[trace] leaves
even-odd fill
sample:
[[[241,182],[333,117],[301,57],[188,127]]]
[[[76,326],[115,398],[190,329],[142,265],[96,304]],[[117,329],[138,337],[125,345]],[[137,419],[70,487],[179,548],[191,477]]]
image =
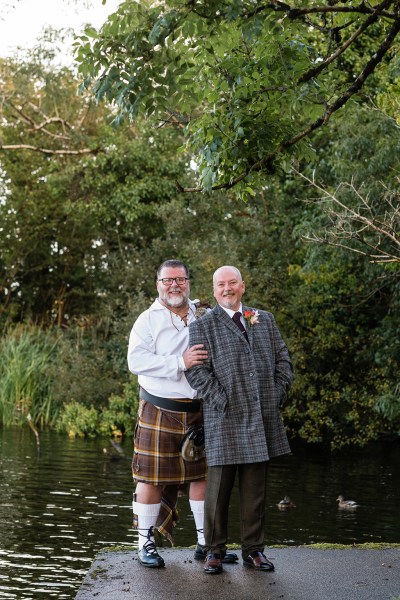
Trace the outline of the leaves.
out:
[[[387,51],[395,46],[400,24],[400,18],[392,9],[395,3],[385,0],[375,7],[354,3],[343,6],[331,3],[297,2],[293,5],[255,3],[250,0],[226,0],[222,3],[199,1],[194,4],[172,0],[164,3],[148,2],[144,8],[135,2],[125,2],[103,26],[96,39],[82,39],[77,54],[83,79],[91,78],[97,99],[106,98],[115,102],[120,112],[136,119],[140,114],[164,121],[163,113],[173,110],[190,121],[185,130],[185,146],[199,165],[200,188],[204,190],[239,186],[243,179],[251,186],[262,179],[265,183],[277,167],[287,169],[290,160],[307,158],[309,146],[301,141],[327,123],[333,114],[364,86],[372,93],[367,81],[378,65],[384,71],[393,55]],[[215,136],[223,139],[217,150],[210,147],[210,127],[219,132]],[[121,77],[123,71],[129,74],[128,79]]]
[[[304,244],[305,233],[322,233],[330,227],[328,203],[290,169],[295,157],[297,170],[332,194],[340,187],[340,200],[353,210],[358,204],[343,182],[351,182],[369,198],[371,213],[382,225],[390,216],[383,190],[389,191],[396,219],[400,138],[397,124],[363,99],[352,103],[324,128],[314,130],[314,148],[307,137],[298,138],[294,148],[284,141],[322,114],[325,99],[341,93],[355,73],[353,65],[363,58],[355,52],[342,58],[349,71],[331,68],[327,77],[296,82],[323,50],[314,31],[302,24],[301,39],[293,36],[300,23],[293,24],[288,16],[274,19],[262,3],[241,2],[228,24],[225,13],[231,2],[199,4],[156,47],[149,44],[148,36],[162,13],[145,11],[145,4],[125,2],[120,17],[110,20],[109,48],[121,49],[120,61],[87,55],[104,70],[104,97],[114,98],[114,90],[122,90],[119,108],[76,95],[77,81],[70,72],[47,71],[41,64],[9,63],[4,70],[2,142],[11,145],[22,141],[32,144],[47,141],[50,149],[85,147],[98,150],[88,155],[49,155],[6,149],[1,153],[0,254],[2,324],[28,321],[59,326],[71,340],[54,369],[53,390],[59,400],[106,407],[106,399],[126,378],[126,337],[136,317],[155,297],[155,267],[168,257],[179,257],[190,265],[192,296],[212,302],[212,272],[222,264],[236,264],[246,279],[246,304],[273,311],[295,363],[296,382],[283,417],[290,434],[337,448],[358,444],[399,431],[398,400],[398,356],[399,304],[398,265],[369,264],[362,256],[323,244]],[[105,428],[118,426],[113,417],[131,397],[128,392],[106,412]],[[392,111],[396,101],[389,103],[384,80],[376,76],[373,84]],[[201,182],[204,193],[182,194],[177,190]],[[190,24],[191,37],[182,51],[180,32]],[[127,60],[130,42],[135,44],[142,59]],[[361,49],[370,52],[380,31],[379,27]],[[350,224],[344,210],[340,223],[348,233]],[[370,231],[362,230],[363,243],[373,241]],[[101,363],[104,377],[93,386]],[[145,22],[147,37],[134,28]],[[168,59],[169,69],[160,71],[161,59]],[[134,110],[139,115],[133,125],[129,118]],[[299,10],[307,10],[309,2],[298,3]],[[113,119],[122,121],[118,127],[110,126]],[[101,331],[101,344],[92,343]],[[248,202],[237,200],[234,191]]]

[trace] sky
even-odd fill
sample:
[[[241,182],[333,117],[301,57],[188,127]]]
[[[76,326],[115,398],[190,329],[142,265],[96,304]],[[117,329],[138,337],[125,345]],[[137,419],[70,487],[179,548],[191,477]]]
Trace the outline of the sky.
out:
[[[45,27],[50,26],[56,29],[67,27],[73,28],[76,33],[80,33],[84,25],[88,23],[98,27],[104,22],[109,13],[114,12],[122,0],[106,0],[106,4],[102,6],[102,0],[0,0],[0,57],[12,56],[18,46],[25,49],[33,47],[37,42],[38,37]]]

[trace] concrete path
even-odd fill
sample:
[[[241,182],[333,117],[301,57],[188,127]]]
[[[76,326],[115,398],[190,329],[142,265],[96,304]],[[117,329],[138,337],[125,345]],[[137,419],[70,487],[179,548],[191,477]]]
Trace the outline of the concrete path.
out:
[[[205,575],[201,562],[193,561],[193,549],[160,549],[167,566],[161,569],[151,569],[139,565],[136,551],[124,550],[100,552],[85,578],[75,600],[274,600],[400,600],[400,547],[381,547],[377,549],[367,549],[362,546],[357,547],[321,549],[310,546],[265,549],[265,555],[276,564],[274,573],[256,572],[243,566],[241,560],[235,565],[224,565],[224,573],[217,575]]]

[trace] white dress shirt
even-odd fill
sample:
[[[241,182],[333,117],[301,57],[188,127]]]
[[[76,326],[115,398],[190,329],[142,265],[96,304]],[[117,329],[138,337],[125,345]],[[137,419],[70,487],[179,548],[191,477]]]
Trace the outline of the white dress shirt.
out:
[[[184,373],[186,369],[182,355],[188,346],[189,336],[189,330],[180,317],[169,310],[156,299],[150,307],[140,315],[134,324],[130,334],[128,350],[128,367],[131,372],[138,375],[139,385],[155,396],[171,398],[197,398],[197,393],[189,384]],[[189,312],[187,320],[187,325],[195,319],[196,305],[189,299]]]
[[[228,314],[230,318],[234,318],[233,317],[236,312],[240,312],[241,314],[240,320],[245,329],[247,330],[247,326],[246,321],[243,314],[243,306],[241,302],[239,309],[237,310],[239,311],[235,311],[231,309],[227,308],[224,307],[220,305],[223,310]]]

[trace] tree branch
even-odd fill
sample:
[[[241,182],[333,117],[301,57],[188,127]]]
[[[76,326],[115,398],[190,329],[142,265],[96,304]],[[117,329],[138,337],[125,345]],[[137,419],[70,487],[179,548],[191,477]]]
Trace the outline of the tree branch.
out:
[[[230,189],[242,181],[253,171],[259,171],[266,168],[272,168],[273,163],[277,156],[296,144],[322,126],[327,124],[333,114],[346,104],[347,101],[361,89],[367,79],[374,71],[377,66],[391,47],[393,42],[400,30],[400,19],[398,19],[392,25],[385,39],[377,50],[372,56],[362,71],[351,85],[347,89],[344,93],[337,98],[333,103],[327,105],[324,114],[302,131],[301,131],[291,138],[285,141],[271,153],[247,168],[244,172],[231,181],[212,186],[212,190]],[[177,183],[178,191],[187,192],[201,192],[204,188],[184,188]]]
[[[86,148],[79,149],[75,150],[61,149],[55,149],[43,148],[27,144],[23,144],[3,145],[0,144],[0,151],[15,150],[30,150],[36,152],[42,153],[48,155],[77,155],[92,154],[94,155],[100,152],[99,148],[94,149]]]
[[[322,208],[331,221],[332,229],[326,230],[324,236],[313,234],[304,236],[305,241],[321,243],[343,248],[350,251],[368,257],[372,263],[400,263],[400,239],[397,226],[400,222],[400,202],[396,205],[392,202],[393,192],[387,190],[383,198],[388,207],[384,215],[383,220],[375,215],[368,196],[364,196],[354,186],[353,182],[340,184],[334,194],[330,192],[308,177],[297,170],[293,169],[294,173],[306,181],[323,195],[317,201],[324,203],[328,199],[337,210],[330,206]],[[349,188],[359,201],[356,210],[338,198],[338,194],[343,187]],[[388,241],[391,249],[383,248],[382,245],[384,240]],[[373,235],[372,241],[365,238],[366,232]],[[357,247],[351,244],[352,241],[357,243]],[[367,215],[361,213],[362,209]]]
[[[376,22],[386,6],[391,3],[391,0],[385,0],[375,10],[355,32],[348,39],[345,43],[326,59],[317,66],[302,75],[298,82],[301,83],[308,81],[320,73],[330,64],[340,56],[369,26]]]
[[[243,15],[246,18],[250,18],[266,10],[285,13],[290,20],[295,20],[309,15],[318,14],[341,13],[351,13],[367,15],[373,13],[375,9],[374,7],[368,5],[362,0],[358,6],[338,6],[339,3],[335,1],[323,6],[297,8],[283,2],[277,1],[278,2],[267,3],[263,5],[259,5],[253,10]],[[396,14],[384,10],[381,15],[391,19],[396,18]],[[387,4],[392,4],[393,0]]]
[[[60,124],[68,129],[72,129],[72,126],[65,120],[60,117],[48,117],[44,115],[44,120],[42,123],[36,124],[34,120],[26,113],[22,109],[17,107],[14,103],[9,100],[5,102],[7,102],[10,106],[21,118],[24,122],[31,126],[30,131],[43,131],[47,135],[53,138],[58,139],[70,140],[70,137],[63,134],[57,134],[53,133],[46,128],[48,124],[56,123]],[[31,105],[34,109],[38,111],[37,107]]]

